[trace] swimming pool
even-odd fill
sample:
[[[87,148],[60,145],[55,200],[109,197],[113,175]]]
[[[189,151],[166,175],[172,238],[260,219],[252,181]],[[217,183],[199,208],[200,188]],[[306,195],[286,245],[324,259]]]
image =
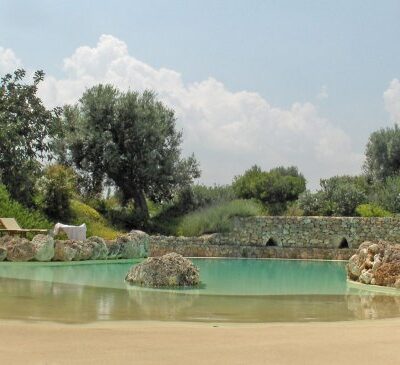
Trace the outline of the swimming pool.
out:
[[[265,322],[332,321],[395,317],[400,315],[400,296],[382,292],[371,292],[346,284],[345,262],[254,259],[192,259],[200,269],[201,287],[193,289],[169,290],[140,288],[127,285],[123,279],[131,266],[140,261],[126,260],[98,262],[40,263],[36,262],[20,263],[0,262],[0,319],[45,320],[72,323],[80,323],[107,320],[154,320],[232,322]]]

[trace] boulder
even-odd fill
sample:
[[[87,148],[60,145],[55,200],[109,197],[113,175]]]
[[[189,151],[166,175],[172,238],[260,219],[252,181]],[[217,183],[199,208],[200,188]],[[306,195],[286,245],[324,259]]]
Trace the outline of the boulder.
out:
[[[103,238],[95,236],[92,236],[87,239],[84,243],[92,247],[92,255],[90,259],[93,260],[102,260],[107,259],[108,253],[108,249],[106,244]]]
[[[31,242],[34,250],[35,252],[34,260],[39,261],[49,261],[53,258],[55,251],[54,246],[54,242],[53,238],[47,235],[40,234],[35,236],[34,236]]]
[[[8,240],[7,245],[7,261],[29,261],[34,259],[36,252],[32,244],[28,239],[15,236]]]
[[[93,255],[93,244],[87,241],[71,241],[70,246],[71,247],[76,250],[76,253],[73,260],[76,261],[81,261],[90,260]]]
[[[117,240],[113,240],[112,242],[108,244],[108,259],[117,259],[121,258],[122,252],[122,246],[121,242],[117,242]]]
[[[135,258],[142,258],[148,256],[149,235],[144,232],[138,230],[134,230],[127,234],[119,237],[116,240],[116,244],[121,246],[119,253],[120,258],[128,259]]]
[[[152,257],[139,264],[133,266],[126,275],[125,280],[129,283],[134,285],[159,288],[162,287],[189,287],[198,285],[200,283],[199,270],[190,260],[176,253],[170,253],[160,257]]]
[[[400,245],[384,241],[374,242],[367,241],[361,244],[355,255],[351,257],[347,265],[347,273],[350,280],[358,281],[365,284],[396,287],[400,287]]]
[[[57,240],[55,243],[55,255],[54,253],[53,261],[71,261],[75,258],[76,252],[77,251],[74,247],[74,242],[76,241],[71,241]]]
[[[0,262],[5,260],[7,256],[7,248],[5,247],[0,246]]]
[[[361,269],[359,266],[358,260],[358,256],[357,255],[353,255],[349,260],[347,267],[349,277],[353,280],[357,280],[361,274]]]

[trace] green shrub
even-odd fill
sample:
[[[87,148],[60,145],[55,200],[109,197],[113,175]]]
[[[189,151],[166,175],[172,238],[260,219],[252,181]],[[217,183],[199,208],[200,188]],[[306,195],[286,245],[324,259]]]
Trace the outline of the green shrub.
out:
[[[387,217],[392,216],[392,213],[384,209],[377,205],[373,204],[361,204],[356,208],[356,212],[359,216],[364,217]]]
[[[72,224],[79,225],[85,223],[87,227],[87,236],[99,236],[105,239],[114,239],[121,233],[108,225],[104,217],[97,211],[88,205],[81,202],[77,200],[71,200]]]
[[[354,216],[356,213],[356,207],[367,202],[370,188],[366,180],[363,176],[337,176],[327,179],[320,180],[321,189],[314,193],[307,191],[300,195],[298,201],[299,206],[303,211],[305,216],[314,216],[318,215],[327,216]]]
[[[26,208],[24,206],[10,198],[10,196],[7,190],[4,185],[0,185],[0,216],[3,217],[15,218],[21,227],[25,228],[48,229],[52,227],[52,223],[48,221],[46,217],[38,211],[34,211]]]
[[[400,177],[398,176],[388,177],[384,182],[378,182],[373,185],[373,192],[371,195],[371,202],[391,212],[396,213],[400,213]]]
[[[243,217],[260,215],[265,213],[259,203],[249,200],[234,200],[226,203],[222,203],[190,213],[184,216],[179,222],[176,234],[186,236],[197,236],[208,233],[225,232],[229,231],[232,226],[232,222],[231,218],[236,217]]]
[[[171,203],[165,205],[163,210],[158,214],[162,220],[164,215],[169,217],[173,216],[175,217],[213,205],[234,200],[236,197],[232,187],[228,185],[224,186],[214,185],[215,186],[193,185],[181,189]]]
[[[298,196],[306,190],[306,182],[304,176],[300,173],[296,167],[278,167],[270,170],[269,172],[261,170],[260,166],[255,165],[240,176],[235,177],[233,183],[233,188],[235,193],[239,198],[248,199],[257,199],[267,206],[270,213],[275,215],[283,213],[286,209],[288,203],[297,200]]]
[[[285,212],[285,216],[302,216],[304,215],[304,211],[300,208],[298,203],[297,201],[290,204],[289,203]]]
[[[76,177],[74,172],[72,169],[62,165],[56,164],[48,166],[45,170],[44,174],[37,182],[37,189],[39,193],[39,204],[48,217],[55,220],[61,220],[68,221],[71,217],[70,200],[75,192],[76,188]]]

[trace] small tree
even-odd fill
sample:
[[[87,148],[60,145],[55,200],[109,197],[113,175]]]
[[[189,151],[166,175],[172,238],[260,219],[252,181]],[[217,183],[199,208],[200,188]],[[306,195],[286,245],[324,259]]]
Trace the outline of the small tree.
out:
[[[71,217],[70,199],[72,198],[76,188],[76,176],[72,169],[64,166],[56,164],[57,165],[51,165],[46,168],[42,177],[38,181],[37,185],[41,200],[40,204],[47,216],[53,219],[58,220],[68,221]]]
[[[193,156],[186,159],[182,158],[180,147],[182,140],[182,133],[177,131],[175,125],[176,120],[174,112],[158,100],[153,92],[147,90],[143,93],[131,92],[122,93],[110,85],[98,85],[86,91],[76,106],[66,108],[64,113],[66,128],[66,140],[59,157],[75,165],[80,171],[85,173],[90,185],[95,193],[101,191],[104,178],[110,179],[122,194],[123,205],[127,205],[132,199],[135,204],[135,209],[139,216],[140,221],[145,222],[149,216],[146,197],[156,202],[171,199],[177,188],[190,184],[200,174],[197,162]]]
[[[32,85],[23,83],[25,71],[21,69],[11,74],[7,74],[1,79],[0,86],[0,178],[13,198],[26,205],[32,205],[33,201],[34,182],[40,169],[39,159],[46,157],[51,157],[52,139],[57,135],[60,126],[59,122],[60,109],[47,110],[37,95],[38,84],[44,79],[43,71],[35,72]]]
[[[397,124],[394,127],[390,128],[381,129],[371,134],[368,141],[365,154],[366,158],[364,165],[364,169],[367,175],[374,180],[383,181],[388,177],[400,174],[400,129]]]
[[[301,195],[299,199],[299,207],[303,210],[305,215],[350,216],[356,215],[356,211],[357,206],[367,202],[369,187],[366,180],[363,176],[336,176],[328,179],[323,179],[320,181],[321,189],[314,193],[307,192]]]
[[[238,176],[234,178],[233,187],[235,192],[238,197],[246,199],[250,199],[254,198],[259,200],[268,206],[270,212],[274,214],[280,214],[285,210],[288,202],[294,201],[298,198],[299,194],[305,191],[306,185],[305,179],[295,166],[287,168],[283,167],[274,168],[268,172],[262,171],[259,167],[255,165],[244,173],[242,176]]]

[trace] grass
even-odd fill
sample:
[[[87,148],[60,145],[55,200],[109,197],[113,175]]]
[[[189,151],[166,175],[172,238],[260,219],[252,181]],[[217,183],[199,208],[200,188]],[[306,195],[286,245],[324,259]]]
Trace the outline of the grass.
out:
[[[116,230],[109,225],[107,223],[103,216],[99,212],[93,208],[77,200],[71,200],[71,208],[73,216],[72,223],[78,225],[85,223],[87,227],[87,236],[98,236],[108,240],[114,239],[123,232]]]
[[[249,200],[236,199],[229,202],[225,202],[187,214],[180,219],[176,229],[176,234],[182,236],[198,236],[203,234],[221,232],[227,232],[232,229],[232,217],[246,217],[260,215],[264,214],[263,208],[259,203]]]
[[[5,185],[0,185],[0,216],[2,217],[15,218],[16,220],[22,228],[43,229],[50,229],[53,225],[46,217],[45,215],[38,211],[34,211],[27,208],[12,199],[4,186]]]

